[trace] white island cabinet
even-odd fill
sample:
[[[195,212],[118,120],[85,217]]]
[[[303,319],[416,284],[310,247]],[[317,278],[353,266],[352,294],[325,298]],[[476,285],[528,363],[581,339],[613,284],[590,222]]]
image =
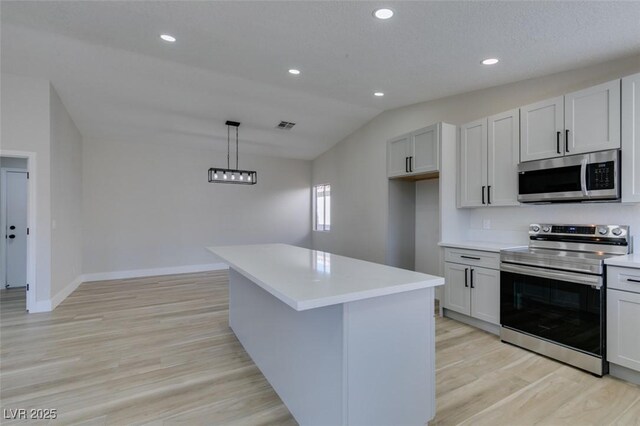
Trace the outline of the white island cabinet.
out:
[[[303,425],[423,425],[435,416],[435,346],[434,287],[445,283],[443,278],[283,244],[213,247],[208,249],[229,264],[229,323],[240,342],[298,422]]]

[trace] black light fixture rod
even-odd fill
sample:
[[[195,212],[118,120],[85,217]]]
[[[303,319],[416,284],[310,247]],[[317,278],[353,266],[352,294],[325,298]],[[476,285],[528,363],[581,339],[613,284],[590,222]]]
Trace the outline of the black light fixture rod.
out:
[[[228,141],[227,160],[227,169],[231,168],[230,167],[230,129],[228,124],[227,123],[228,131]]]
[[[238,127],[236,127],[236,169],[239,169],[238,163],[239,157],[238,148],[239,150],[238,139]]]

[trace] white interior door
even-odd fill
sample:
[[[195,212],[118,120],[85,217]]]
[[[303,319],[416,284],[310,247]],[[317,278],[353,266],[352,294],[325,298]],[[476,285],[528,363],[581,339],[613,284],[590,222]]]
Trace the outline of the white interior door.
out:
[[[5,286],[12,287],[19,287],[26,286],[27,264],[27,172],[7,171],[5,187],[6,188],[5,203],[6,214],[5,227],[5,244],[6,264]]]

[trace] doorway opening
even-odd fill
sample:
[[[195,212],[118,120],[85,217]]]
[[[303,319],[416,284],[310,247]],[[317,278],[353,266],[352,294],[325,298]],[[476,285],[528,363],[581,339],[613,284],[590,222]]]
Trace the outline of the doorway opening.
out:
[[[3,308],[28,310],[35,305],[35,246],[32,242],[34,217],[35,191],[32,180],[35,161],[35,153],[17,153],[1,151],[0,156],[0,298]]]

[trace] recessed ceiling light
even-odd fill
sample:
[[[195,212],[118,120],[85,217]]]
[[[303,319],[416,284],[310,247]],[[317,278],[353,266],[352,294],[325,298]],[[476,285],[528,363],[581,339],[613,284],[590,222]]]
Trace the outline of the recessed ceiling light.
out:
[[[490,58],[482,60],[482,64],[487,65],[493,65],[498,63],[499,61],[499,59],[495,58]]]
[[[172,43],[176,41],[176,38],[168,34],[163,34],[159,36],[161,37],[160,38],[165,41],[168,42]]]
[[[385,96],[384,95],[384,93],[382,92],[374,92],[374,96],[379,97]]]
[[[296,69],[289,69],[288,72],[293,75],[298,75],[300,74],[300,70]]]
[[[373,13],[374,17],[379,18],[377,19],[385,20],[390,18],[394,15],[394,11],[388,8],[379,8],[381,9],[376,9]]]

